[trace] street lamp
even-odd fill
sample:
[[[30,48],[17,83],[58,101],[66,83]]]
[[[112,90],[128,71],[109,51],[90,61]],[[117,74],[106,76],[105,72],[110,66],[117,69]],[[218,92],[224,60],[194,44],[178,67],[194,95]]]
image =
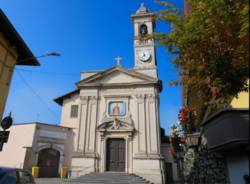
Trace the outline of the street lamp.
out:
[[[61,54],[57,52],[46,52],[45,54],[38,56],[27,58],[20,60],[19,60],[15,63],[18,64],[28,60],[32,60],[39,59],[39,58],[51,56],[56,57],[61,56]]]

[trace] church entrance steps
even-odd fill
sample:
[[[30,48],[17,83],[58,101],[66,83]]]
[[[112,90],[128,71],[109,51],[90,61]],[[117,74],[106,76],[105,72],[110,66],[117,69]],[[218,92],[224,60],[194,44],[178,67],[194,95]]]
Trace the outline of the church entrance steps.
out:
[[[104,173],[91,173],[80,177],[75,179],[71,179],[70,182],[73,182],[85,184],[153,184],[138,176],[133,174],[122,173],[118,172],[106,172]]]

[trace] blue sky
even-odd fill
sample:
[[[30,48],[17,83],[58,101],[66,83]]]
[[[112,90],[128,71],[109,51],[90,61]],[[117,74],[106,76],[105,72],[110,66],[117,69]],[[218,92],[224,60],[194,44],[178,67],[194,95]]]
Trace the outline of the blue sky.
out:
[[[134,63],[133,42],[133,30],[130,17],[139,7],[142,0],[108,0],[104,1],[90,0],[17,0],[0,0],[0,6],[32,51],[37,56],[49,51],[55,51],[61,53],[61,57],[49,57],[40,59],[41,67],[29,67],[17,66],[14,74],[5,110],[5,115],[12,111],[15,123],[23,123],[35,121],[60,124],[61,108],[52,100],[55,98],[75,89],[75,84],[80,78],[80,72],[84,70],[92,70],[107,69],[113,66],[115,62],[114,58],[118,55],[123,57],[122,65],[127,68],[132,68]],[[163,47],[158,47],[157,50],[159,77],[163,82],[163,91],[161,95],[160,110],[161,124],[169,133],[169,127],[172,123],[177,122],[177,117],[178,111],[181,105],[181,92],[180,87],[171,87],[167,85],[168,81],[177,78],[176,72],[170,61],[173,56],[168,54]],[[158,22],[157,31],[169,32],[169,25]],[[145,0],[145,5],[154,12],[159,7],[149,0]],[[181,8],[183,5],[181,0],[171,0],[171,2]],[[38,97],[29,88],[22,79],[23,78],[34,90]]]

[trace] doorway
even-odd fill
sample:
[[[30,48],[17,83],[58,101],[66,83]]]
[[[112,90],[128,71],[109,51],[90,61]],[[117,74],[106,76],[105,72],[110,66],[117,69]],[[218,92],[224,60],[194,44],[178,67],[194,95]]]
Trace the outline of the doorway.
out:
[[[125,140],[123,139],[108,139],[107,142],[107,146],[106,163],[106,171],[124,172],[125,172]]]
[[[39,150],[38,161],[38,167],[40,168],[39,173],[39,177],[48,177],[46,178],[58,177],[58,173],[60,157],[60,152],[54,149],[50,148],[47,148],[40,151]]]

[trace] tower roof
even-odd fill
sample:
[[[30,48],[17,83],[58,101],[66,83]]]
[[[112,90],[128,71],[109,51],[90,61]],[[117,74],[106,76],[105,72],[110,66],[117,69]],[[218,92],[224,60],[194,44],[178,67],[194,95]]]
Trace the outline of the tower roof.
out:
[[[136,14],[143,14],[150,13],[149,9],[145,7],[144,2],[143,4],[142,2],[140,7],[136,12]]]

